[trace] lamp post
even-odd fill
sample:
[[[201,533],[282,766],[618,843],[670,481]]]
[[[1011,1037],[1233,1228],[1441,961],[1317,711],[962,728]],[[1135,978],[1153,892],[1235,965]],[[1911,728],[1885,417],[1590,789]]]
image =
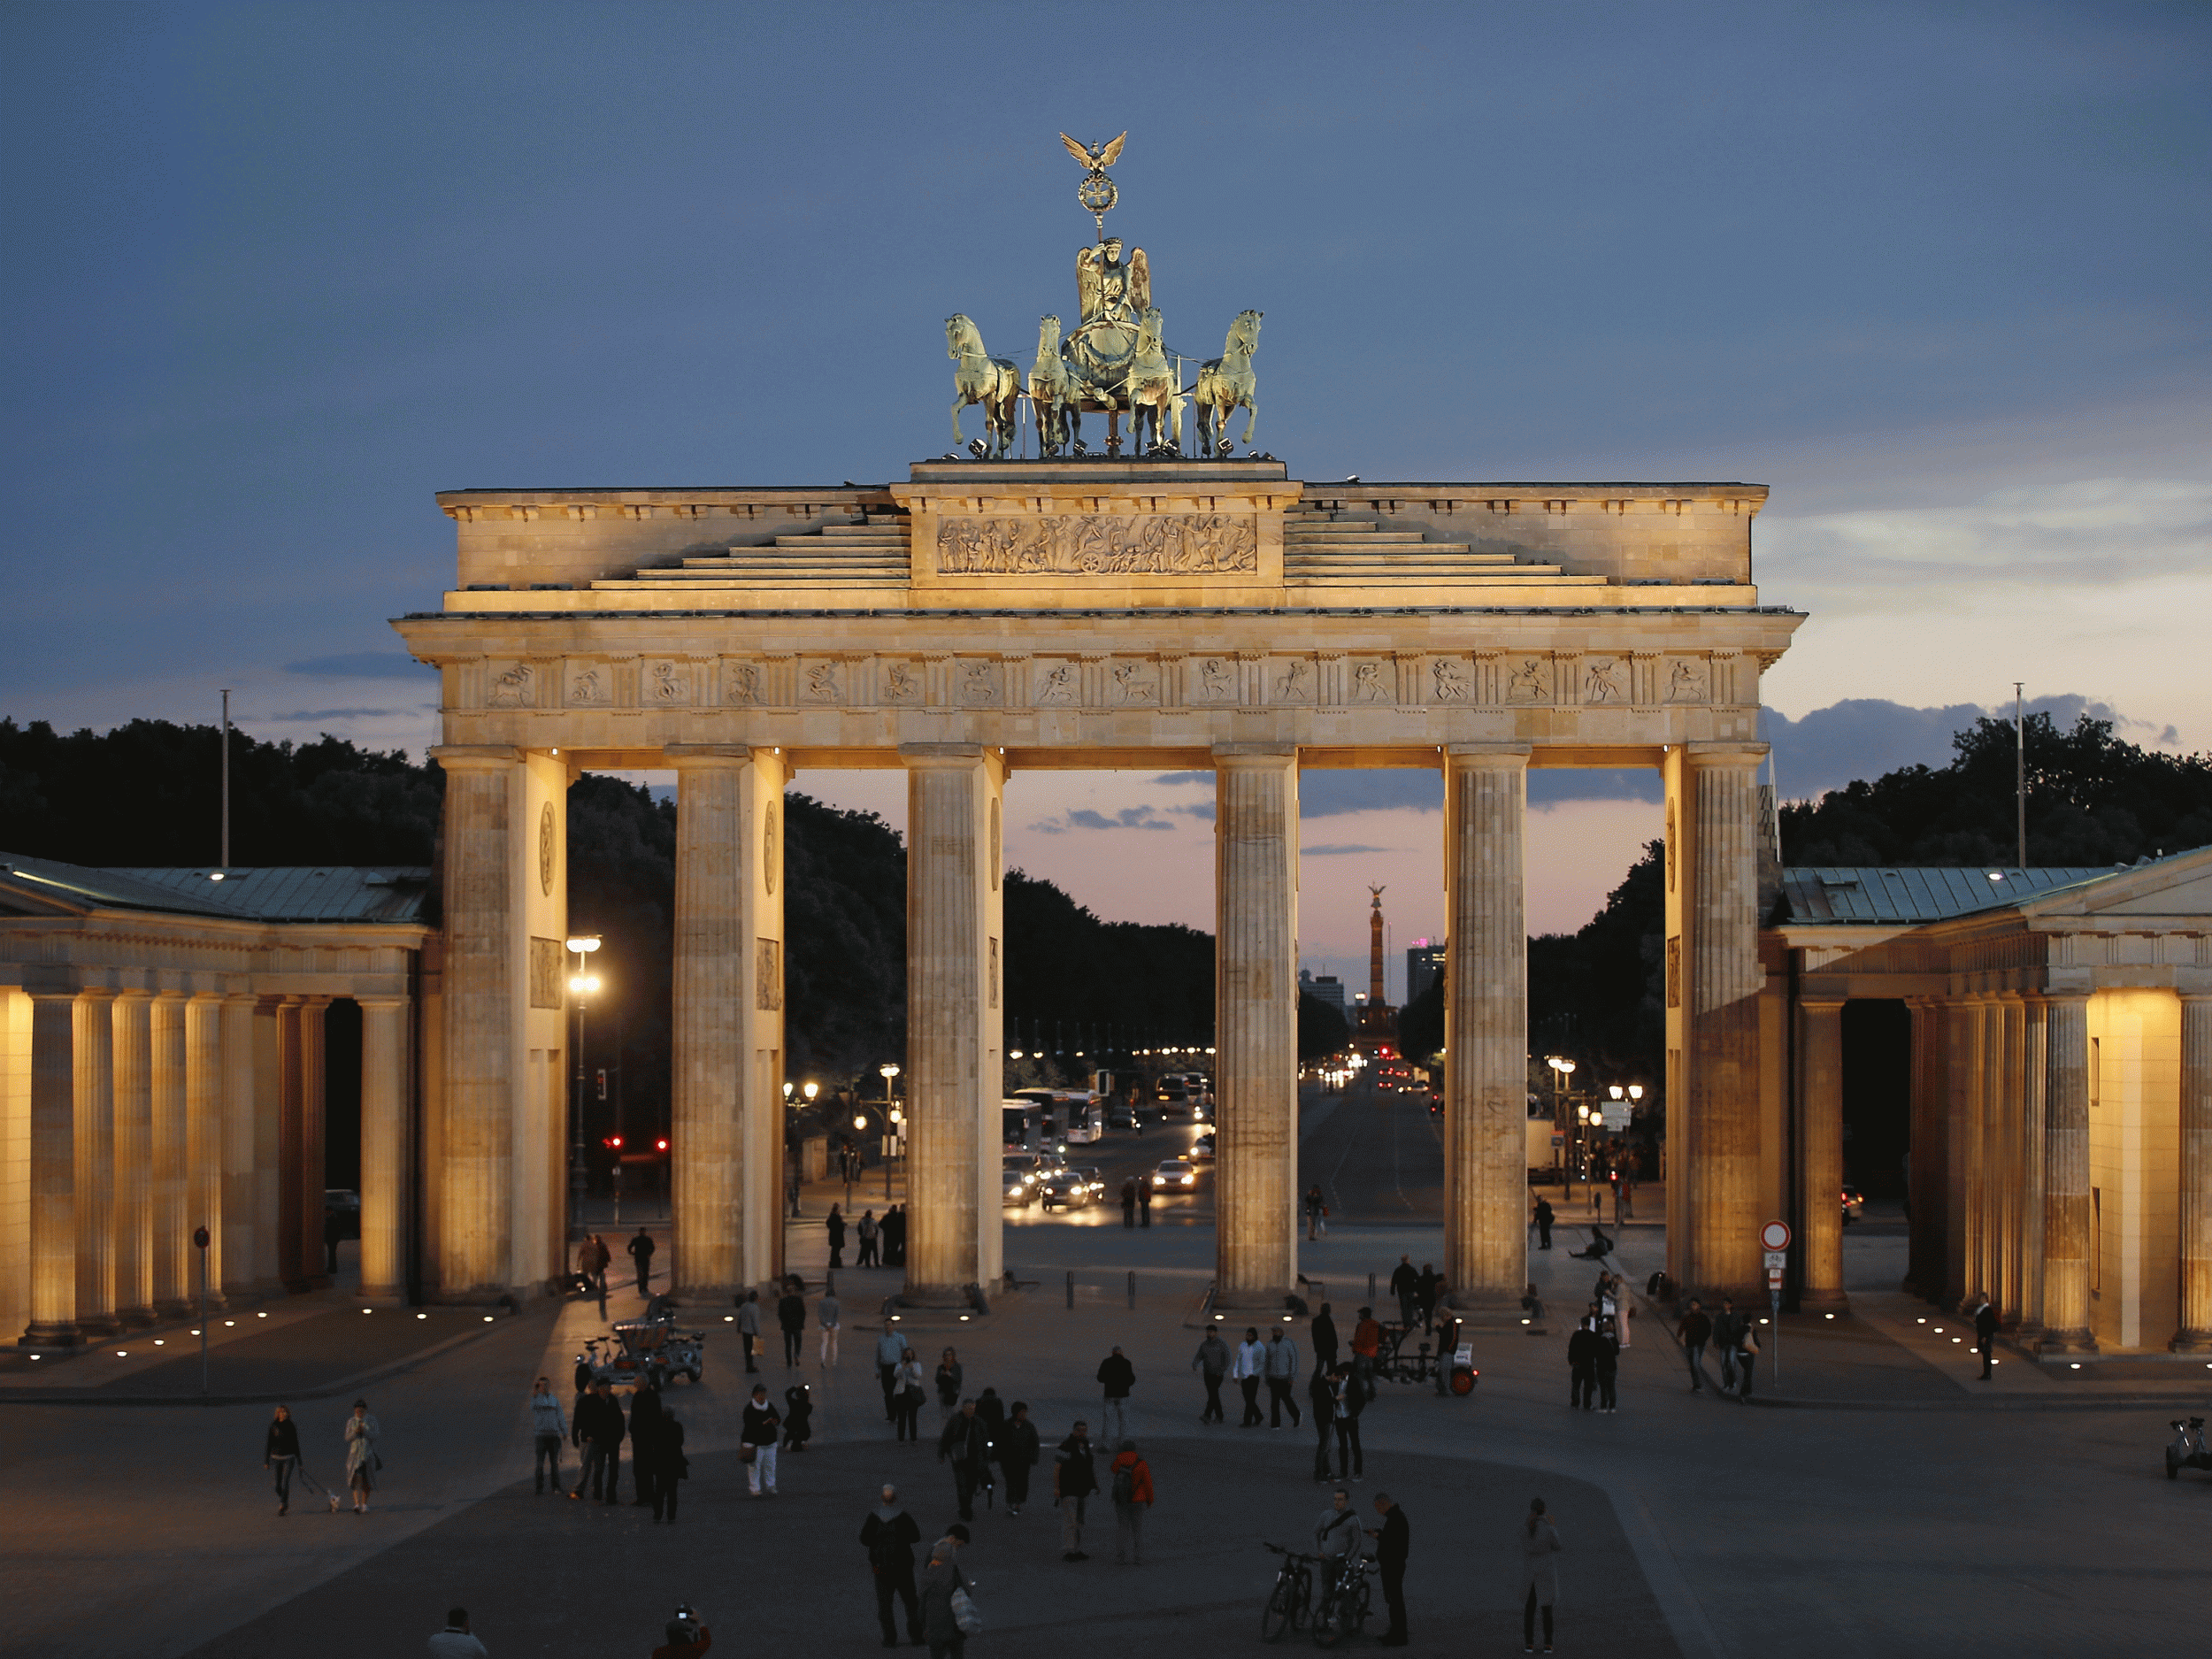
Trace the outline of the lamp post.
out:
[[[1547,1056],[1547,1065],[1552,1069],[1555,1078],[1555,1124],[1563,1141],[1566,1131],[1563,1095],[1567,1081],[1576,1069],[1576,1062],[1558,1056]],[[1566,1198],[1571,1200],[1573,1161],[1580,1153],[1578,1132],[1576,1145],[1566,1162],[1567,1166],[1563,1174],[1563,1185]]]
[[[889,1147],[900,1147],[902,1143],[902,1133],[903,1113],[895,1107],[887,1110]],[[887,1148],[885,1159],[886,1189],[885,1198],[887,1206],[892,1197],[892,1155]]]
[[[576,956],[576,968],[567,984],[575,1001],[576,1024],[574,1042],[575,1062],[572,1108],[572,1158],[569,1240],[572,1241],[582,1236],[582,1215],[588,1182],[584,1146],[585,1064],[583,1049],[586,1028],[587,998],[600,988],[600,979],[588,971],[591,955],[602,947],[601,936],[578,934],[567,938],[566,949]]]
[[[885,1083],[885,1112],[887,1126],[891,1121],[894,1080],[902,1072],[902,1068],[895,1063],[884,1063],[877,1068]],[[886,1160],[887,1204],[889,1197],[890,1181],[889,1160],[887,1153]]]

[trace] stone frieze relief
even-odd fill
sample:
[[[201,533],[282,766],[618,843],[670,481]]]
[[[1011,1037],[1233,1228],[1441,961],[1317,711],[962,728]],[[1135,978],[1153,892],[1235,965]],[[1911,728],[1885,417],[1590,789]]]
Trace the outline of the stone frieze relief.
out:
[[[1199,575],[1257,572],[1258,535],[1256,516],[1227,514],[1135,515],[1064,515],[957,517],[941,520],[937,534],[937,570],[940,574],[1046,575]]]

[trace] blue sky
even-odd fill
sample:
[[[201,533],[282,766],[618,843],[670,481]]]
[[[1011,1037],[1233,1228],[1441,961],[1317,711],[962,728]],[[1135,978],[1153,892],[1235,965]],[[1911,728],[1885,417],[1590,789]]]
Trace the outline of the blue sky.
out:
[[[1996,703],[2010,688],[2109,704],[2147,737],[2212,744],[2212,680],[2200,666],[2212,504],[2206,330],[2212,9],[2184,4],[2033,4],[1121,5],[12,5],[0,14],[0,140],[5,146],[6,609],[0,611],[0,712],[73,724],[211,712],[224,683],[255,731],[421,745],[434,688],[394,659],[385,618],[431,605],[450,573],[452,531],[430,498],[442,487],[879,480],[946,444],[942,317],[965,311],[1000,354],[1025,353],[1039,311],[1070,303],[1071,253],[1091,233],[1056,133],[1130,134],[1112,227],[1148,250],[1171,340],[1210,355],[1236,310],[1263,308],[1262,443],[1311,477],[1758,480],[1775,489],[1756,540],[1763,597],[1813,613],[1767,692],[1793,721],[1850,699],[1901,705],[1896,732],[1862,718],[1869,766],[1927,722],[1909,710]],[[1062,847],[1182,842],[1205,864],[1203,822],[1152,802],[1176,833],[1122,829],[1149,781],[1123,777],[1038,801],[1039,863]],[[1613,800],[1561,856],[1567,910],[1609,884],[1638,831]],[[1409,805],[1321,844],[1390,849],[1434,872]]]

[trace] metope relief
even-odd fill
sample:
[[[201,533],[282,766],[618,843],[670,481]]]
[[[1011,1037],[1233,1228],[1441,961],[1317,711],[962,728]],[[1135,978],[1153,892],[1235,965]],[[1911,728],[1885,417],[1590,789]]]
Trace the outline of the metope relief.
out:
[[[1625,664],[1619,658],[1592,658],[1585,664],[1582,687],[1582,702],[1590,704],[1618,703],[1626,701]]]
[[[938,526],[937,565],[939,574],[1134,575],[1198,575],[1258,572],[1257,519],[1250,515],[1060,515],[947,518]]]
[[[648,672],[649,697],[655,703],[664,705],[687,704],[692,700],[691,681],[686,664],[672,660],[660,660],[650,663]]]
[[[1395,697],[1385,663],[1363,660],[1354,666],[1351,701],[1356,703],[1394,702]]]
[[[764,701],[764,684],[762,668],[758,664],[747,662],[726,663],[724,673],[725,702],[732,706],[757,706]]]
[[[1670,702],[1701,703],[1709,701],[1709,679],[1706,664],[1692,659],[1678,659],[1671,665],[1667,697]]]
[[[1237,700],[1238,679],[1236,664],[1225,659],[1214,657],[1201,659],[1197,664],[1198,675],[1193,688],[1193,701],[1210,703],[1230,703]]]
[[[807,669],[805,678],[807,695],[811,701],[835,703],[844,701],[844,690],[839,673],[840,664],[834,662],[814,664]]]
[[[1039,679],[1034,701],[1040,706],[1066,706],[1074,704],[1080,699],[1079,668],[1078,664],[1063,662],[1045,668]]]
[[[536,673],[532,664],[513,665],[494,679],[487,698],[487,706],[495,709],[510,709],[534,706],[535,700]]]
[[[922,703],[924,692],[922,678],[909,662],[895,661],[883,664],[883,700],[888,703],[911,705]]]
[[[1116,662],[1110,672],[1116,700],[1124,706],[1153,706],[1158,703],[1159,688],[1157,675],[1153,664],[1142,660]]]
[[[1281,703],[1301,703],[1314,702],[1316,695],[1317,678],[1312,662],[1303,658],[1294,658],[1283,664],[1283,672],[1273,680],[1273,701]]]
[[[1441,703],[1466,703],[1471,699],[1472,683],[1464,667],[1457,659],[1438,658],[1430,665],[1434,702]]]
[[[1506,701],[1509,703],[1549,703],[1552,699],[1552,669],[1548,660],[1541,657],[1525,657],[1512,659],[1507,680]]]
[[[611,703],[611,671],[604,664],[583,664],[572,670],[569,680],[567,701],[572,705],[588,707],[606,705]]]
[[[960,678],[960,702],[975,707],[996,704],[999,697],[997,664],[987,661],[972,661],[964,664]]]

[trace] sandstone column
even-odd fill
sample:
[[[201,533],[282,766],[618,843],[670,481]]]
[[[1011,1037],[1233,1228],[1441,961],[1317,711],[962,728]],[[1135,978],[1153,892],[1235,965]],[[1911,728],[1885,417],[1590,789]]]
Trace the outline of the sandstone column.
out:
[[[1911,1069],[1909,1270],[1903,1288],[1928,1301],[1940,1301],[1944,1288],[1947,1166],[1947,1116],[1946,1094],[1944,1004],[1936,997],[1907,998],[1910,1021]]]
[[[73,989],[27,987],[32,1006],[29,1149],[32,1319],[21,1340],[25,1347],[73,1346],[86,1340],[78,1325],[76,1135],[78,1029],[77,996]]]
[[[471,748],[433,750],[449,774],[444,805],[443,895],[447,942],[444,975],[446,1083],[442,1141],[440,1296],[449,1302],[488,1300],[505,1294],[513,1278],[514,1031],[523,987],[517,986],[511,938],[517,893],[512,876],[522,838],[512,819],[519,756],[510,748]]]
[[[1971,1173],[1978,1153],[1977,1041],[1980,1014],[1970,997],[1947,998],[1944,1005],[1946,1048],[1947,1189],[1944,1269],[1940,1302],[1947,1310],[1962,1306],[1969,1292],[1975,1233],[1972,1209],[1975,1192]]]
[[[220,1159],[222,1248],[210,1265],[221,1274],[213,1283],[226,1302],[250,1298],[260,1289],[257,1235],[258,1211],[258,1036],[263,1022],[257,996],[235,991],[222,999],[219,1042],[220,1134],[216,1140]]]
[[[2180,1325],[2176,1348],[2189,1351],[2212,1351],[2212,993],[2186,991],[2180,994],[2179,1120]]]
[[[1222,745],[1216,748],[1217,1055],[1217,1305],[1279,1308],[1296,1280],[1296,964],[1298,826],[1297,759],[1294,749]]]
[[[325,1235],[326,1073],[326,1025],[329,997],[311,995],[303,1000],[298,1010],[296,1072],[298,1141],[296,1157],[288,1174],[296,1194],[300,1288],[324,1289],[331,1283]]]
[[[902,745],[909,780],[908,860],[908,1110],[910,1133],[906,1302],[917,1305],[954,1305],[964,1300],[964,1286],[995,1279],[1001,1256],[997,1133],[988,1126],[1002,1093],[998,862],[1004,765],[996,751],[973,745]]]
[[[287,1010],[296,1000],[266,995],[255,1000],[252,1016],[252,1086],[251,1127],[253,1201],[250,1220],[255,1294],[265,1299],[284,1294],[284,1252],[282,1151],[289,1094],[288,1058],[291,1044]]]
[[[1526,953],[1524,842],[1527,746],[1453,745],[1446,753],[1446,878],[1449,953],[1446,981],[1445,1271],[1453,1305],[1505,1321],[1516,1317],[1526,1276]]]
[[[2047,992],[2048,1031],[2047,1074],[2045,1094],[2044,1330],[2039,1348],[2058,1351],[2094,1348],[2089,1314],[2090,1217],[2088,1123],[2089,1080],[2085,993]]]
[[[1997,1303],[2002,1317],[2003,1211],[2007,1176],[2003,1134],[2007,1113],[2004,1094],[2005,1066],[2005,1021],[2002,998],[1993,994],[1981,1000],[1982,1017],[1979,1143],[1977,1172],[1980,1186],[1978,1224],[1980,1229],[1978,1295]]]
[[[1833,1310],[1847,1304],[1843,1284],[1842,1233],[1839,1197],[1843,1180],[1842,1133],[1843,1000],[1801,998],[1800,1003],[1802,1024],[1803,1078],[1797,1136],[1802,1213],[1802,1302],[1808,1309]]]
[[[142,1325],[152,1322],[150,1291],[151,1266],[151,993],[134,987],[119,993],[112,1005],[113,1178],[112,1194],[113,1303],[119,1325]]]
[[[1760,1123],[1757,995],[1763,983],[1756,947],[1758,836],[1756,770],[1768,753],[1764,745],[1699,741],[1671,752],[1664,768],[1672,844],[1670,849],[1667,956],[1669,1045],[1677,1077],[1668,1102],[1671,1273],[1685,1288],[1712,1297],[1726,1290],[1741,1298],[1755,1296],[1762,1283],[1759,1239]]]
[[[2022,1202],[2025,1174],[2023,1112],[2026,1005],[2019,994],[2008,992],[1997,1000],[1998,1049],[1992,1076],[1995,1087],[1997,1156],[1993,1186],[1993,1219],[1996,1235],[1995,1277],[1992,1291],[2003,1325],[2014,1329],[2023,1316]]]
[[[188,1236],[204,1225],[211,1235],[205,1266],[211,1306],[219,1298],[225,1279],[226,1252],[224,999],[217,995],[194,994],[186,1003],[184,1012],[184,1094],[187,1178],[181,1225],[185,1237],[185,1297],[195,1312],[200,1304],[202,1263],[198,1249]]]
[[[780,1089],[783,987],[780,804],[785,779],[783,761],[767,749],[683,745],[665,750],[679,776],[673,974],[672,1185],[674,1219],[672,1285],[681,1297],[717,1300],[772,1278],[779,1257],[783,1129]]]
[[[155,1314],[172,1317],[186,1310],[195,1267],[189,1236],[196,1221],[187,1220],[189,1160],[186,1064],[186,1002],[180,993],[162,992],[152,1000],[150,1025],[150,1275],[147,1295]]]
[[[407,1000],[403,997],[361,996],[362,1046],[360,1090],[361,1187],[360,1293],[365,1302],[394,1305],[404,1302],[406,1292],[406,1218],[408,1212]]]
[[[74,1020],[74,1172],[76,1254],[75,1317],[80,1330],[96,1340],[118,1329],[115,1317],[113,1091],[112,1087],[113,992],[88,987],[78,995]]]
[[[304,1087],[303,998],[288,995],[277,1001],[275,1076],[277,1111],[276,1194],[277,1274],[287,1292],[296,1293],[309,1289],[305,1278],[311,1258],[303,1259],[303,1192]]]
[[[2024,998],[2023,1038],[2019,1059],[2018,1138],[2021,1172],[2016,1206],[2020,1285],[2020,1333],[2029,1335],[2040,1330],[2043,1318],[2043,1278],[2046,1194],[2046,1095],[2047,1079],[2048,1009],[2040,995]]]

